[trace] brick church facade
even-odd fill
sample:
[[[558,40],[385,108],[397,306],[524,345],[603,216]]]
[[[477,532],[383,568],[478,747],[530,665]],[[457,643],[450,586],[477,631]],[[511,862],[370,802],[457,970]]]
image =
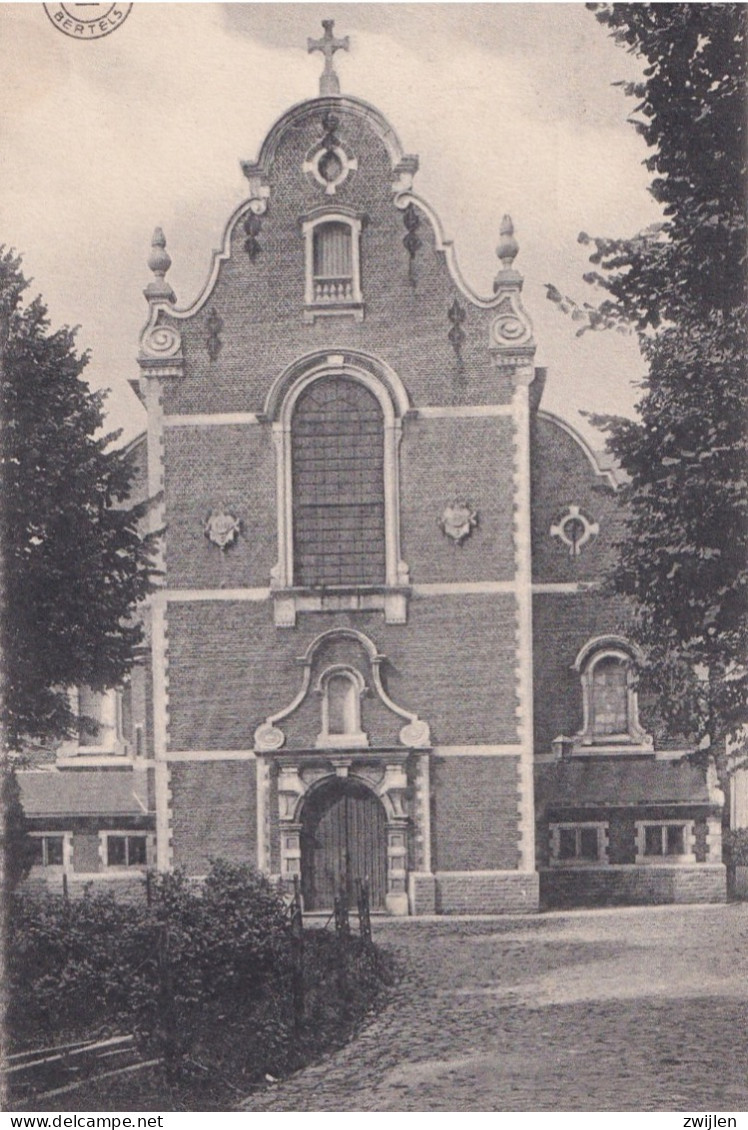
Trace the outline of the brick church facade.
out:
[[[126,453],[140,467],[139,491],[152,499],[152,526],[162,530],[163,581],[146,612],[148,652],[125,691],[99,703],[102,742],[63,746],[56,763],[21,774],[26,808],[40,846],[34,875],[68,874],[70,882],[137,878],[148,865],[204,874],[212,857],[246,861],[288,884],[298,875],[307,910],[327,910],[340,885],[368,879],[374,908],[394,914],[520,912],[546,905],[651,901],[718,901],[726,894],[721,848],[722,796],[710,776],[683,758],[688,749],[657,749],[639,722],[634,681],[637,653],[626,637],[626,609],[601,592],[600,583],[621,529],[614,469],[602,465],[570,426],[541,408],[544,371],[535,367],[533,328],[525,311],[512,221],[501,222],[494,292],[479,298],[464,283],[437,217],[413,187],[418,165],[377,109],[336,89],[329,26],[321,96],[292,107],[271,129],[256,161],[242,164],[250,191],[230,219],[203,292],[191,306],[179,309],[166,277],[170,263],[161,231],[155,232],[137,388],[147,410],[147,434]]]

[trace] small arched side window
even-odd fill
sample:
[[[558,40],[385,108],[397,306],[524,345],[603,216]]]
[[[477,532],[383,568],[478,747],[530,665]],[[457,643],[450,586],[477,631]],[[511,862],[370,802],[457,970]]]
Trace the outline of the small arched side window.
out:
[[[99,692],[82,685],[78,690],[78,721],[79,725],[78,744],[81,749],[114,752],[121,733],[121,694],[115,689]]]
[[[583,729],[576,737],[576,743],[589,747],[608,747],[618,745],[651,747],[651,738],[644,732],[639,723],[636,687],[636,660],[634,650],[623,640],[617,637],[604,637],[591,641],[580,651],[574,666],[580,672],[583,703]]]
[[[606,654],[592,664],[591,679],[591,727],[593,736],[602,738],[628,733],[629,717],[629,697],[628,693],[629,673],[629,664],[627,660],[617,655]]]
[[[365,691],[364,679],[356,669],[343,666],[334,666],[326,670],[320,677],[317,690],[321,697],[321,730],[316,742],[317,747],[330,748],[361,747],[368,746],[368,738],[361,728],[361,698]]]
[[[134,724],[133,715],[133,693],[131,677],[127,677],[121,686],[100,691],[86,685],[67,689],[71,712],[77,724],[74,734],[68,739],[60,743],[57,752],[58,763],[74,758],[98,758],[113,755],[143,755],[143,726]]]

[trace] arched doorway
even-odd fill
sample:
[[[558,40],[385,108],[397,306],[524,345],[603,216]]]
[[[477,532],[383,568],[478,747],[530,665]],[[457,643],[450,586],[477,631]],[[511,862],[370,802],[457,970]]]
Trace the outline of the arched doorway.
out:
[[[349,905],[355,904],[356,880],[368,880],[372,910],[385,907],[387,854],[386,816],[382,803],[366,786],[353,780],[336,777],[318,787],[307,797],[302,811],[301,850],[301,879],[305,910],[323,910],[332,908],[336,891],[344,884],[348,893]]]

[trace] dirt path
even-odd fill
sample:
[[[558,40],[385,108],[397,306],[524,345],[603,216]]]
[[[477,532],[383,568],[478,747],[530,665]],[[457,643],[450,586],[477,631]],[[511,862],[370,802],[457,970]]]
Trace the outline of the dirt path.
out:
[[[748,904],[726,906],[637,908],[486,920],[379,921],[375,926],[375,941],[395,952],[405,971],[389,1005],[352,1043],[328,1059],[249,1099],[242,1109],[260,1111],[410,1111],[665,1110],[741,1112],[748,1109]]]

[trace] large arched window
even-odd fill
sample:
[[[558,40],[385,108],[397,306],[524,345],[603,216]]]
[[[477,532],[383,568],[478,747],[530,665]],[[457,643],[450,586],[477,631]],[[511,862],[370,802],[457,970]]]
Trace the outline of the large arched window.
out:
[[[397,374],[379,360],[349,348],[341,353],[320,352],[299,358],[276,379],[266,399],[265,414],[271,424],[277,459],[278,557],[270,575],[275,626],[293,628],[299,612],[364,611],[382,610],[387,624],[406,623],[410,573],[400,554],[398,449],[410,400]]]
[[[355,380],[337,374],[312,383],[297,399],[291,426],[294,585],[301,586],[336,586],[385,584],[384,420],[381,407],[372,392]]]

